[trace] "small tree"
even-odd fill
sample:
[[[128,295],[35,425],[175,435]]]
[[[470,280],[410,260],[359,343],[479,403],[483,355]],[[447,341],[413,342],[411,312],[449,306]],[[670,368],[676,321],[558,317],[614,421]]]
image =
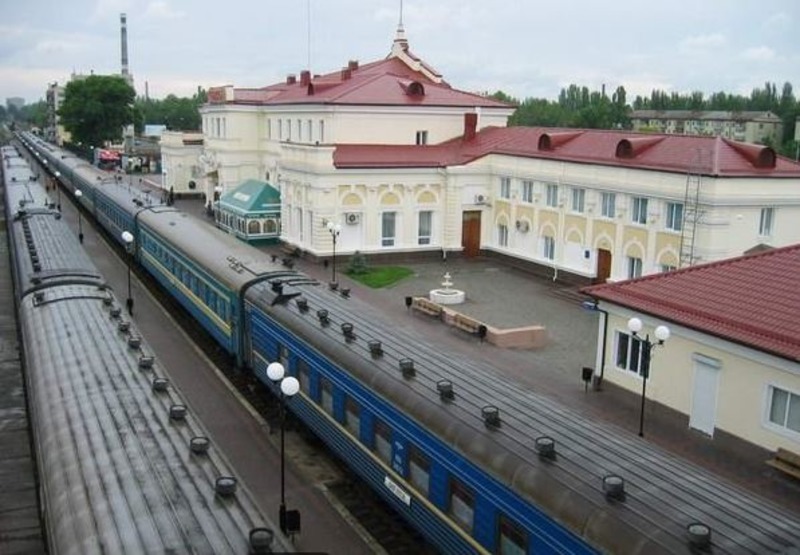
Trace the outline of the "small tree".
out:
[[[362,275],[368,273],[369,269],[367,263],[365,255],[359,251],[355,251],[349,262],[347,273],[351,275]]]

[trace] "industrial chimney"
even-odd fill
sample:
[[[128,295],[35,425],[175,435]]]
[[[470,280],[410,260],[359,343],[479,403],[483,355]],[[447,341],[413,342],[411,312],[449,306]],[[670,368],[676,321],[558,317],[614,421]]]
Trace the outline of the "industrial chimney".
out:
[[[120,17],[121,45],[121,74],[126,81],[130,83],[131,79],[129,72],[128,52],[127,43],[127,27],[126,14],[121,12]]]

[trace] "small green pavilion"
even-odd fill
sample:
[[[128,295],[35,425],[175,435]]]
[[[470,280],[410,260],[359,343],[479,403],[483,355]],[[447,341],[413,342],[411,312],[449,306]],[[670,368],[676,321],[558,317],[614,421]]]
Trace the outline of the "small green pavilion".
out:
[[[251,179],[243,182],[232,190],[222,195],[216,203],[214,212],[216,225],[243,240],[249,242],[277,242],[280,235],[281,213],[281,203],[280,192],[268,183],[260,180]]]

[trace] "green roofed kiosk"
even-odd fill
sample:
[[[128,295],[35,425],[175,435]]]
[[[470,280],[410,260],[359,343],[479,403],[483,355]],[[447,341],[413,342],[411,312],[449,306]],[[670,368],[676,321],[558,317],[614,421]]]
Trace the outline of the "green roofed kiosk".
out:
[[[214,212],[216,225],[243,240],[249,242],[278,242],[280,234],[281,210],[280,192],[268,183],[264,181],[251,179],[245,181],[230,191],[222,195],[220,199],[215,203]]]

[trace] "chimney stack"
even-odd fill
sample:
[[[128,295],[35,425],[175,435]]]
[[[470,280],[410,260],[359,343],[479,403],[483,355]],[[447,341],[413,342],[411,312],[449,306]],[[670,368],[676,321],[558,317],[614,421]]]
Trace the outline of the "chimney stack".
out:
[[[469,141],[475,138],[476,134],[478,118],[478,113],[464,113],[464,135],[463,139],[466,141]]]
[[[359,67],[359,62],[356,60],[350,60],[348,63],[348,68],[352,71],[356,71]]]
[[[300,84],[303,86],[308,86],[310,83],[311,79],[311,75],[309,70],[302,70],[300,74]]]
[[[292,85],[296,83],[296,75],[294,74],[289,74],[288,76],[287,74],[286,83],[288,85]]]
[[[129,74],[128,47],[127,46],[127,24],[125,12],[120,14],[121,38],[121,75],[126,78],[126,81]]]

